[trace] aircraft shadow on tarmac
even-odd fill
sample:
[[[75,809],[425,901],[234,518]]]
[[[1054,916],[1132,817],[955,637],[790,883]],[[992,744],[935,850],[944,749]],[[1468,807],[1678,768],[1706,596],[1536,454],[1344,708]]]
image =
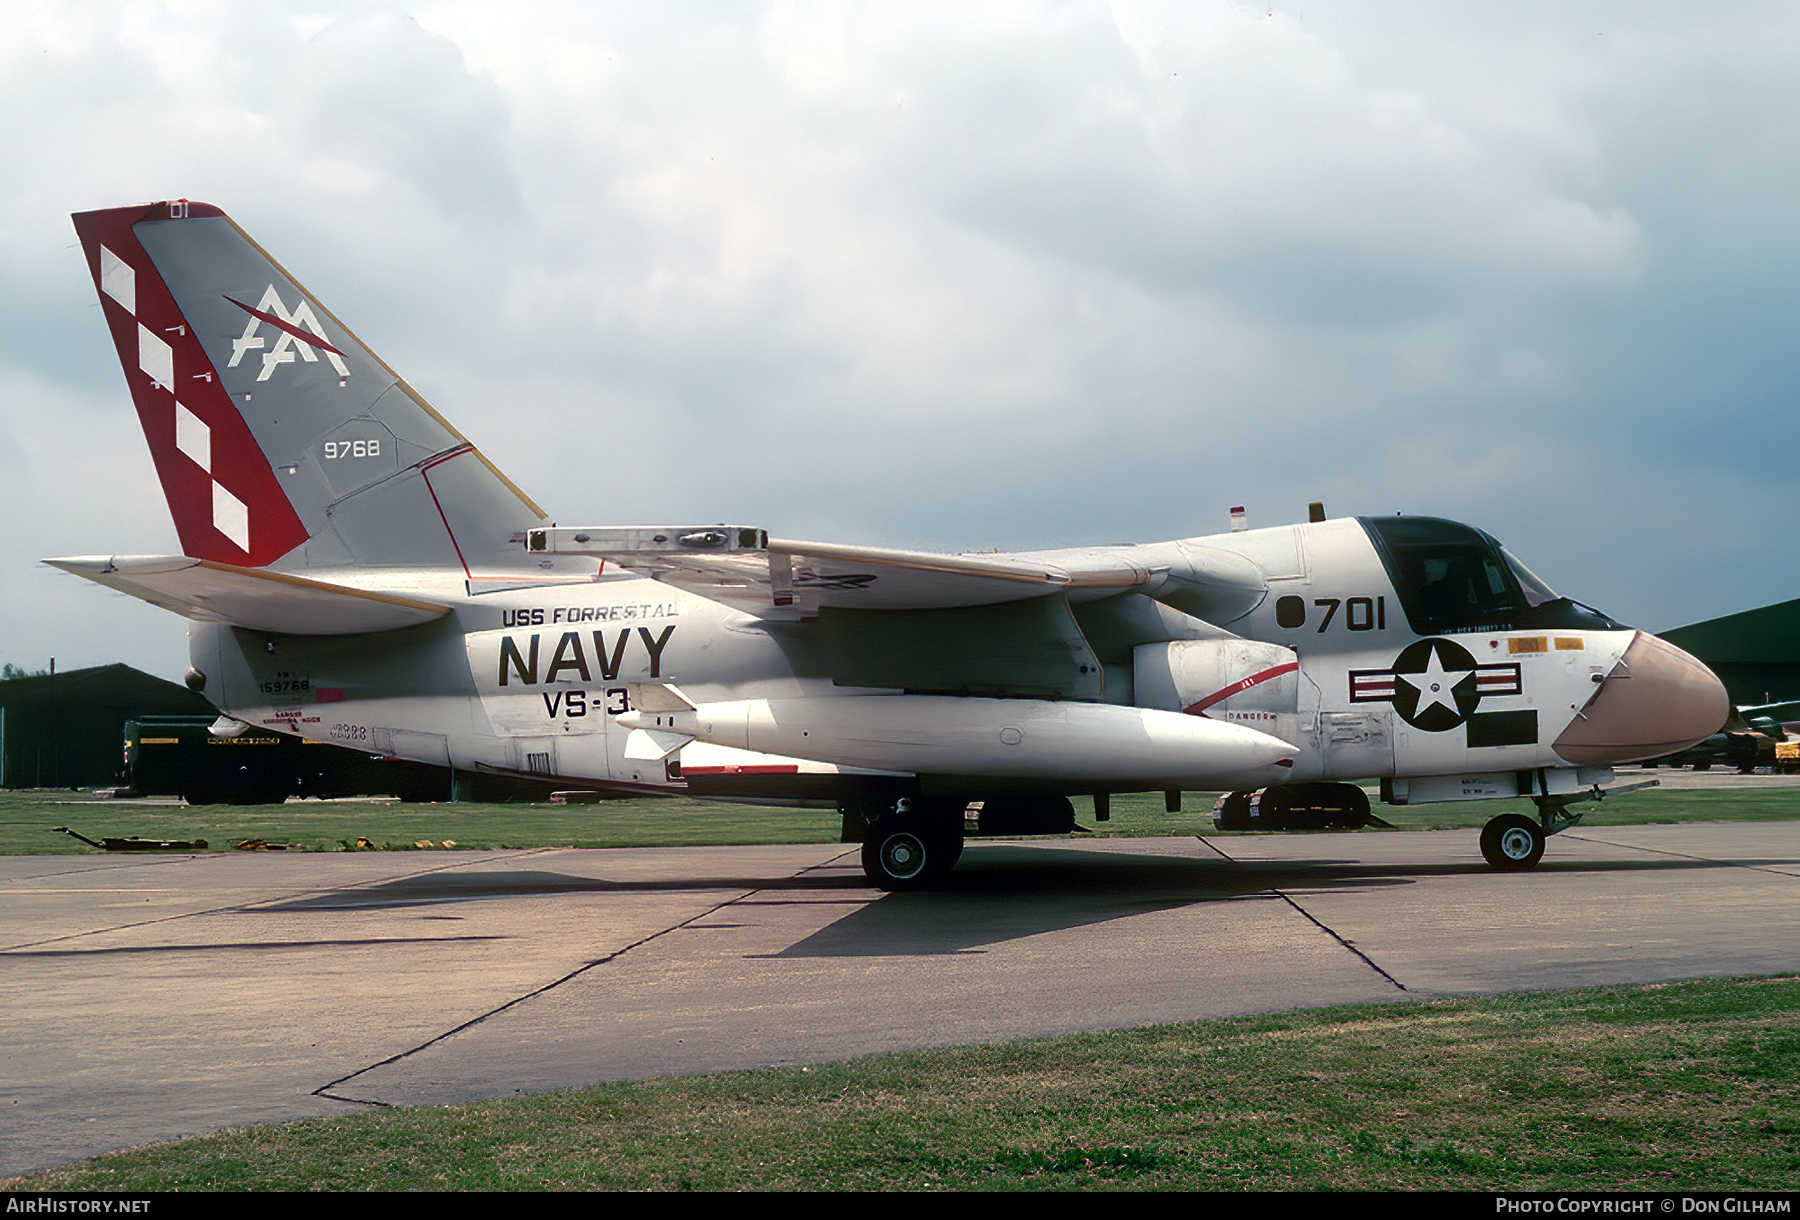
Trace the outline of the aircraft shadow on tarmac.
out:
[[[1251,861],[1041,848],[1018,844],[972,846],[941,888],[930,892],[892,894],[859,908],[773,956],[786,958],[926,955],[979,952],[979,946],[1201,903],[1274,899],[1278,893],[1302,900],[1309,894],[1371,892],[1439,877],[1484,874],[1500,885],[1516,879],[1493,873],[1483,862],[1374,863],[1345,859]],[[1800,863],[1794,860],[1717,861],[1667,856],[1625,861],[1563,861],[1539,867],[1539,873],[1643,872]]]
[[[934,902],[1013,898],[1040,903],[1078,898],[1116,907],[1114,917],[1139,909],[1151,894],[1163,895],[1165,906],[1247,896],[1280,884],[1315,884],[1324,876],[1319,869],[1362,868],[1374,884],[1402,884],[1405,878],[1378,876],[1403,870],[1327,860],[1269,863],[1040,848],[1027,844],[971,845],[959,867],[933,891],[878,895],[860,872],[822,868],[784,875],[684,877],[669,875],[643,879],[619,880],[540,870],[449,870],[319,893],[254,908],[265,911],[341,910],[423,905],[495,898],[610,893],[734,890],[801,892],[842,891],[871,896],[873,904],[917,906]],[[1271,881],[1271,869],[1281,869],[1284,881]]]
[[[1277,893],[1367,892],[1439,877],[1490,873],[1481,862],[1372,862],[1326,858],[1262,861],[1098,851],[1008,843],[972,845],[942,886],[928,892],[873,894],[860,874],[829,867],[784,876],[605,879],[548,871],[445,871],[319,894],[255,908],[266,911],[320,911],[430,905],[494,898],[642,892],[749,890],[744,905],[767,905],[779,894],[869,896],[852,911],[773,956],[782,958],[934,955],[979,952],[981,946],[1201,903],[1273,898]],[[1656,855],[1645,859],[1547,862],[1537,872],[1636,872],[1795,864],[1793,860],[1722,861]],[[1513,879],[1492,873],[1496,885]]]
[[[868,886],[861,876],[698,877],[694,878],[662,877],[651,880],[614,880],[539,870],[497,871],[479,870],[438,872],[316,894],[256,908],[267,911],[341,910],[424,905],[497,898],[582,894],[721,890],[816,889],[865,890]]]

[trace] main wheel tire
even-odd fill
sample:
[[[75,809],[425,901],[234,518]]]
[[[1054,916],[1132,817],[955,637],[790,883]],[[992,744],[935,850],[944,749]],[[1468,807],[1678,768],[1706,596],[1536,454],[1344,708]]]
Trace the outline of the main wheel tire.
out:
[[[936,882],[953,867],[961,855],[962,841],[959,827],[953,832],[930,827],[919,818],[891,816],[879,819],[869,827],[861,848],[862,865],[869,880],[882,889],[891,891],[922,889]]]
[[[1358,786],[1351,784],[1335,784],[1336,794],[1341,803],[1340,810],[1329,818],[1328,825],[1333,828],[1359,829],[1369,824],[1372,817],[1368,795]]]
[[[1248,797],[1246,825],[1252,829],[1263,830],[1290,829],[1289,815],[1290,803],[1286,789],[1282,786],[1277,785],[1251,792]]]
[[[1356,785],[1331,782],[1307,782],[1269,787],[1251,796],[1251,825],[1264,829],[1289,830],[1356,829],[1368,824],[1370,809],[1366,793]]]
[[[1530,818],[1515,814],[1496,816],[1486,824],[1481,833],[1481,851],[1489,866],[1502,871],[1522,871],[1536,866],[1543,856],[1546,840],[1541,826]]]
[[[1217,830],[1245,830],[1251,827],[1249,808],[1251,793],[1247,791],[1232,791],[1224,794],[1217,800],[1213,813],[1213,822]]]
[[[947,836],[940,846],[941,866],[938,876],[940,877],[953,869],[960,860],[965,846],[965,840],[961,834]]]

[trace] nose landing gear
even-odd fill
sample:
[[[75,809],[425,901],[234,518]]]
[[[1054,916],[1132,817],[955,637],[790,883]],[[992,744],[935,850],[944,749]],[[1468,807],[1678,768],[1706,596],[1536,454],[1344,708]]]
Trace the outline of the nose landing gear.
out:
[[[1538,864],[1544,853],[1547,835],[1541,826],[1528,817],[1516,814],[1499,815],[1487,822],[1481,833],[1480,842],[1482,855],[1489,865],[1500,871],[1515,871],[1529,869]]]
[[[1501,871],[1522,871],[1536,866],[1543,856],[1547,838],[1579,823],[1586,812],[1568,813],[1568,806],[1590,801],[1600,801],[1607,795],[1657,787],[1658,781],[1652,780],[1606,790],[1595,786],[1589,791],[1531,797],[1539,812],[1539,820],[1516,814],[1499,815],[1487,822],[1481,833],[1480,844],[1483,857],[1490,866]]]

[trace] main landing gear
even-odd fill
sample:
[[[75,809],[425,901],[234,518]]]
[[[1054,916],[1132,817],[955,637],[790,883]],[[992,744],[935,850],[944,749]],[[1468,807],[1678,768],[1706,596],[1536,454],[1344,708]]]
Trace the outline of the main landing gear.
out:
[[[1254,791],[1234,791],[1222,795],[1213,812],[1214,826],[1220,830],[1293,830],[1354,829],[1371,824],[1386,825],[1371,814],[1367,795],[1359,786],[1343,783],[1311,782],[1275,786]]]
[[[900,797],[890,793],[870,793],[840,802],[844,842],[860,842],[862,864],[870,882],[886,890],[925,889],[940,881],[960,860],[966,836],[997,836],[1062,835],[1077,831],[1073,804],[1067,796],[1021,793],[947,797]]]
[[[861,848],[861,860],[866,876],[878,887],[891,891],[927,888],[945,876],[961,857],[964,840],[963,811],[967,801],[938,801],[902,797],[871,817],[867,817]]]

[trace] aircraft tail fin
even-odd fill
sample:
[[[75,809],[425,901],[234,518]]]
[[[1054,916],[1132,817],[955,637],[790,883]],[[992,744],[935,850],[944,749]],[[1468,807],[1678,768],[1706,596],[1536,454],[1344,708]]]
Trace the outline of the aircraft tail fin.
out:
[[[249,568],[440,567],[473,578],[547,566],[524,550],[524,531],[544,524],[544,513],[216,206],[174,201],[76,214],[75,223],[184,552],[190,557]]]

